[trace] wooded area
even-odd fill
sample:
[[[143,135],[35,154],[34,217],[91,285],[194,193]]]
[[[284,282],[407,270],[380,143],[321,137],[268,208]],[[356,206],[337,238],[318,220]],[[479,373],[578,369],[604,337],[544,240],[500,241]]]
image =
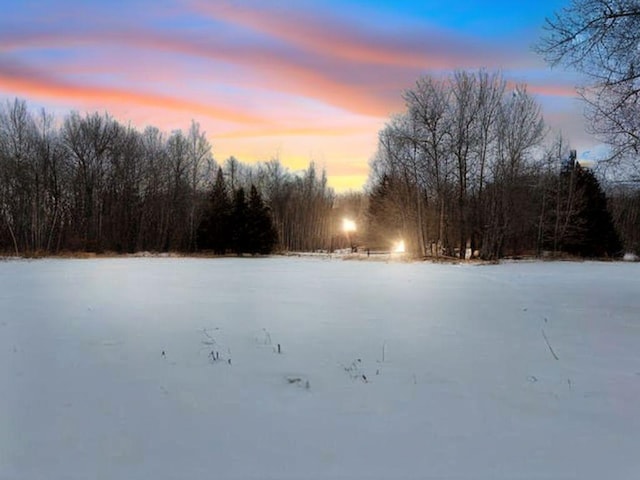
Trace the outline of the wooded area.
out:
[[[291,173],[276,159],[256,165],[246,165],[231,157],[218,170],[208,139],[195,121],[186,132],[179,130],[166,135],[153,126],[141,131],[121,124],[107,114],[94,113],[83,116],[73,111],[60,122],[44,111],[34,114],[30,112],[25,101],[16,99],[0,106],[0,251],[22,255],[83,251],[94,252],[178,251],[189,252],[205,249],[254,253],[275,250],[302,250],[329,249],[332,241],[332,212],[335,193],[328,187],[325,172],[318,174],[313,163],[303,172]],[[221,195],[226,196],[230,212],[227,224],[211,225]],[[221,244],[214,231],[227,228],[234,242]],[[256,227],[265,235],[259,248],[248,239],[240,241],[239,237],[257,235]],[[216,172],[223,177],[223,184],[214,182]]]
[[[355,247],[386,251],[398,240],[403,240],[410,255],[499,258],[510,255],[568,254],[595,257],[614,257],[626,251],[640,252],[640,191],[636,182],[606,183],[608,197],[593,171],[581,165],[561,137],[545,143],[545,128],[538,102],[528,94],[525,86],[508,87],[501,75],[482,72],[458,72],[446,78],[422,77],[405,95],[406,111],[392,118],[379,135],[379,148],[372,162],[367,191],[336,195],[328,185],[325,171],[319,173],[312,162],[305,171],[291,172],[276,159],[248,166],[231,156],[218,166],[206,136],[198,124],[166,134],[151,126],[141,131],[122,124],[106,114],[72,112],[60,121],[43,111],[33,114],[23,99],[0,105],[0,251],[17,255],[33,255],[66,252],[209,252],[214,254],[325,251]],[[346,217],[356,222],[357,232],[345,232],[341,224]]]
[[[388,244],[391,238],[403,237],[410,251],[417,255],[499,258],[510,255],[570,254],[595,257],[613,257],[623,253],[623,246],[613,223],[606,197],[594,173],[580,165],[561,137],[550,145],[544,145],[545,129],[539,104],[527,91],[525,84],[509,88],[501,75],[481,72],[458,72],[446,78],[423,77],[405,95],[406,111],[391,119],[380,135],[378,152],[372,163],[369,215],[371,244]],[[637,247],[637,190],[629,190],[612,202],[614,215],[626,249]]]

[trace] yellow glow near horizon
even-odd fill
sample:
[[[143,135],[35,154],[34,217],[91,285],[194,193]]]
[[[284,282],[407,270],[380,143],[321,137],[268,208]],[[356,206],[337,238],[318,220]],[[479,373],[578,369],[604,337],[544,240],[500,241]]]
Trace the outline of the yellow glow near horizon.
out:
[[[310,163],[314,161],[318,175],[325,169],[327,176],[328,186],[338,193],[353,191],[362,191],[367,182],[369,173],[368,160],[375,153],[376,145],[375,133],[377,127],[373,126],[371,139],[365,138],[361,134],[353,135],[347,134],[335,137],[311,136],[248,136],[240,138],[219,138],[215,134],[210,135],[210,140],[216,160],[221,163],[232,155],[243,163],[252,164],[267,161],[273,158],[279,159],[282,165],[292,173],[297,173],[307,169]]]
[[[333,188],[335,192],[342,193],[352,191],[358,192],[363,191],[363,188],[367,181],[367,175],[334,175],[328,174],[328,183],[329,187]]]

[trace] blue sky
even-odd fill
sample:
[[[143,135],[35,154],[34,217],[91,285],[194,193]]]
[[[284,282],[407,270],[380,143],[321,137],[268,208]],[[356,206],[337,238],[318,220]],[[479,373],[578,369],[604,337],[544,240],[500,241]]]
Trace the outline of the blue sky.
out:
[[[574,86],[580,80],[570,73],[550,69],[530,50],[540,34],[544,19],[564,5],[563,1],[478,2],[404,1],[210,1],[206,0],[0,1],[0,99],[24,98],[35,108],[44,107],[61,115],[69,110],[111,112],[117,119],[143,127],[151,123],[166,131],[187,127],[193,118],[207,131],[217,160],[222,161],[231,154],[248,163],[278,157],[294,171],[312,160],[326,167],[332,186],[359,189],[366,179],[369,158],[375,153],[377,133],[390,115],[403,110],[401,95],[421,74],[438,74],[456,69],[500,69],[510,80],[528,83],[530,91],[541,101],[548,124],[562,130],[576,148],[586,151],[597,143],[585,133],[581,106],[575,99]]]

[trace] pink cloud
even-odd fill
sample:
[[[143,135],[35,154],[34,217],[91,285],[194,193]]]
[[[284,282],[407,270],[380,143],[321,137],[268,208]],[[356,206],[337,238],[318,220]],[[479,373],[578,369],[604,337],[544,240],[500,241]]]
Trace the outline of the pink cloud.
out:
[[[188,58],[202,58],[231,66],[237,73],[236,78],[216,73],[215,65],[204,66],[214,83],[226,82],[249,89],[276,91],[308,98],[351,112],[383,119],[402,108],[401,91],[410,86],[421,73],[479,62],[480,51],[473,46],[437,32],[426,37],[400,41],[353,28],[334,18],[312,16],[295,10],[287,11],[251,10],[225,4],[198,2],[196,7],[217,19],[231,22],[286,41],[285,45],[268,41],[234,42],[222,35],[197,36],[183,33],[163,33],[144,28],[79,29],[6,32],[0,35],[0,44],[5,51],[29,48],[60,47],[82,49],[92,46],[126,46],[129,56],[134,57],[154,52],[156,56],[155,72],[169,83],[183,85],[190,81],[189,73],[176,68],[166,68],[163,59],[156,55],[165,52],[176,53]],[[559,94],[561,88],[549,86],[539,89],[544,94]],[[122,65],[108,64],[101,67],[105,72],[118,70]],[[84,69],[76,65],[75,70]]]
[[[495,55],[495,48],[489,56],[487,50],[475,40],[462,38],[433,26],[410,30],[404,29],[401,35],[391,35],[378,31],[366,30],[353,23],[335,16],[316,11],[312,13],[287,5],[286,9],[266,3],[255,3],[249,8],[243,7],[237,2],[208,2],[201,0],[191,0],[193,8],[218,20],[245,27],[281,40],[315,54],[363,64],[381,65],[411,68],[451,69],[468,65],[476,66],[479,59],[483,57],[484,66],[495,65],[505,58],[505,54]]]
[[[269,89],[312,98],[346,110],[372,116],[386,116],[397,106],[397,102],[391,102],[383,96],[376,95],[371,84],[376,75],[372,74],[368,84],[349,83],[349,79],[339,79],[335,73],[346,70],[347,66],[326,65],[318,66],[306,64],[293,57],[295,52],[279,50],[267,45],[236,45],[215,36],[203,40],[142,30],[108,31],[97,30],[92,32],[41,32],[0,37],[5,50],[32,47],[85,47],[89,44],[103,45],[110,44],[126,45],[129,49],[141,49],[146,51],[171,52],[233,64],[252,73],[248,73],[245,78],[239,77],[236,82],[264,89]]]
[[[244,111],[227,107],[188,100],[166,95],[137,92],[115,87],[80,85],[76,85],[13,62],[0,61],[0,89],[19,95],[49,99],[60,99],[77,100],[87,102],[94,102],[98,101],[103,104],[135,104],[140,106],[158,108],[173,111],[187,112],[229,122],[234,122],[244,124],[257,124],[264,120]]]
[[[310,159],[309,148],[320,145],[331,175],[359,176],[366,174],[367,160],[375,149],[375,135],[388,115],[403,110],[402,89],[410,88],[421,74],[460,68],[492,67],[500,64],[527,65],[526,55],[519,59],[495,46],[456,37],[449,32],[426,28],[404,31],[402,36],[346,22],[345,18],[301,11],[290,4],[285,11],[275,2],[262,2],[254,9],[242,8],[238,2],[195,2],[197,11],[206,14],[202,25],[191,31],[178,28],[154,30],[144,21],[134,26],[118,19],[74,24],[44,25],[40,28],[17,28],[0,30],[0,90],[23,96],[97,105],[113,112],[131,107],[133,114],[165,129],[166,122],[190,117],[202,122],[212,135],[214,146],[224,144],[223,153],[240,154],[248,143],[256,146],[245,160],[259,160],[284,145],[300,159]],[[529,91],[557,104],[558,98],[575,98],[573,87],[549,82],[529,85]],[[21,65],[3,60],[2,52],[23,60]],[[207,29],[207,22],[214,20],[217,28]],[[62,52],[62,56],[48,56],[49,51]],[[26,59],[39,69],[27,68]]]
[[[554,97],[577,98],[577,95],[575,87],[567,85],[557,84],[556,85],[550,84],[529,84],[527,87],[530,92],[536,94]]]

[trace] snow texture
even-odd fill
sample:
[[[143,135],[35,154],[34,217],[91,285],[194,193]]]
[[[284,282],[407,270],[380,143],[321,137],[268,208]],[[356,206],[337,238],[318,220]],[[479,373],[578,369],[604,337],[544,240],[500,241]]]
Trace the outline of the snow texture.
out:
[[[637,263],[512,263],[488,266],[361,262],[307,258],[223,259],[125,258],[120,259],[0,261],[0,479],[202,479],[640,479],[640,277]]]

